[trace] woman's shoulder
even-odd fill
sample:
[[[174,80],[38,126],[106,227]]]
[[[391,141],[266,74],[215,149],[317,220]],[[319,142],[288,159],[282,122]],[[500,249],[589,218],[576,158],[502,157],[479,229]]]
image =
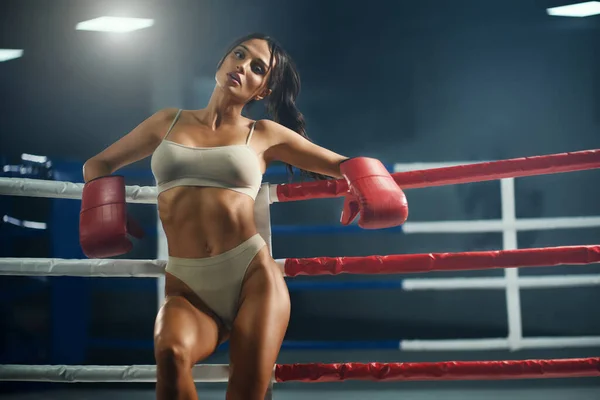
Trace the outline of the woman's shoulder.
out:
[[[271,133],[283,128],[284,128],[282,125],[272,120],[268,119],[260,119],[255,121],[254,120],[255,129],[263,131],[267,133]]]
[[[144,123],[147,127],[148,126],[160,127],[166,123],[171,123],[178,114],[180,110],[176,108],[165,108],[159,110],[155,112],[146,119]]]
[[[157,111],[150,117],[159,120],[172,119],[178,114],[183,112],[185,110],[182,110],[177,108],[172,107],[168,108],[164,108]]]

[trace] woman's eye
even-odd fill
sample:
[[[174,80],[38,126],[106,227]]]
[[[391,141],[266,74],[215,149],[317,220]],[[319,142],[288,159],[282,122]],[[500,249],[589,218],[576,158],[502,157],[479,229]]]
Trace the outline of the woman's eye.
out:
[[[264,68],[263,70],[262,66],[256,65],[253,69],[254,73],[259,74],[264,74]]]
[[[240,51],[234,51],[234,55],[238,58],[243,58],[243,53]]]

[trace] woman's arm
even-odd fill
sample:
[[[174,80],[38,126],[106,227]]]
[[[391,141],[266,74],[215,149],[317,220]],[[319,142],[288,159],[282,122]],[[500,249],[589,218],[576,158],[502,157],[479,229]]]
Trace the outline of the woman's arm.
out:
[[[382,163],[378,159],[364,157],[348,158],[316,145],[294,132],[272,121],[261,121],[270,145],[265,152],[265,159],[268,161],[273,159],[281,161],[305,170],[339,178],[345,178],[348,183],[349,189],[345,196],[345,200],[340,222],[345,225],[349,224],[360,214],[358,225],[366,229],[378,229],[401,225],[408,216],[408,209],[406,197]]]
[[[166,109],[156,113],[144,121],[129,133],[98,154],[86,161],[83,169],[84,179],[86,183],[83,188],[79,226],[80,245],[85,255],[94,258],[103,258],[126,254],[133,246],[130,236],[139,238],[143,237],[143,230],[127,215],[125,182],[122,176],[110,176],[118,169],[146,157],[152,153],[161,141],[176,112],[172,109]]]
[[[268,120],[262,120],[257,123],[259,129],[264,131],[269,143],[269,148],[265,151],[264,156],[267,163],[275,160],[280,161],[304,170],[320,174],[337,178],[342,178],[339,164],[348,158],[334,152],[319,146],[311,142],[297,133],[275,122]]]
[[[141,123],[129,133],[96,155],[87,160],[84,165],[83,170],[84,181],[87,182],[96,178],[109,175],[121,168],[140,160],[152,154],[152,153],[160,143],[175,115],[178,109],[165,109],[159,111]]]

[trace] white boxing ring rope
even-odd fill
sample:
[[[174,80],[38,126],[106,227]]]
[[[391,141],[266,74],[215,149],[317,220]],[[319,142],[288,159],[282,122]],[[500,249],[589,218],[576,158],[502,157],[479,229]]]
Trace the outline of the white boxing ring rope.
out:
[[[49,365],[34,366],[26,365],[0,365],[0,381],[33,381],[73,383],[86,382],[128,382],[156,382],[156,365],[105,366],[83,366]],[[209,365],[195,365],[192,370],[192,376],[196,382],[227,382],[229,374],[229,366],[225,364],[211,364]]]
[[[520,230],[586,228],[600,226],[600,217],[516,219],[514,202],[514,177],[600,168],[600,150],[472,164],[435,165],[438,169],[393,174],[399,185],[407,189],[436,185],[499,179],[502,186],[502,219],[490,221],[410,222],[403,226],[404,233],[503,232],[504,251],[497,252],[500,260],[514,254],[509,251],[516,248],[516,232]],[[600,358],[564,360],[533,360],[490,362],[415,363],[321,364],[277,365],[274,372],[273,381],[337,381],[351,379],[392,380],[516,379],[521,377],[600,376]],[[519,289],[600,285],[600,274],[518,277],[516,265],[506,267],[501,263],[494,267],[505,268],[504,278],[403,279],[403,290],[506,289],[509,315],[509,334],[508,338],[453,340],[415,340],[402,342],[402,350],[480,350],[600,346],[600,337],[558,337],[522,338]],[[0,275],[124,277],[163,277],[165,260],[81,260],[14,258],[0,259]],[[22,380],[64,382],[87,382],[104,381],[155,382],[155,366],[32,366],[0,365],[0,380]],[[332,197],[337,197],[346,190],[343,180],[316,184],[263,185],[257,207],[259,231],[271,246],[269,207],[273,202]],[[75,199],[81,199],[82,184],[28,179],[0,178],[0,194],[5,195]],[[276,260],[286,273],[306,262],[321,269],[319,273],[368,273],[362,269],[352,270],[352,260],[348,261],[348,272],[337,269],[347,261],[334,260],[338,266],[329,271],[331,260],[319,259],[290,259]],[[228,376],[228,365],[197,365],[194,369],[194,380],[205,382],[225,382]],[[533,249],[542,252],[560,251],[566,253],[590,254],[593,258],[565,258],[577,264],[599,263],[600,246],[581,246],[581,249],[565,248]],[[149,204],[156,204],[156,189],[152,187],[127,186],[127,202]],[[445,254],[429,255],[441,265],[445,265]],[[395,165],[395,170],[412,169],[410,165]],[[456,256],[475,257],[468,253],[449,253]],[[377,257],[376,261],[387,257],[405,258],[411,255]],[[455,178],[443,176],[446,171],[454,172]],[[474,174],[475,168],[485,172]],[[422,168],[428,164],[417,164]]]

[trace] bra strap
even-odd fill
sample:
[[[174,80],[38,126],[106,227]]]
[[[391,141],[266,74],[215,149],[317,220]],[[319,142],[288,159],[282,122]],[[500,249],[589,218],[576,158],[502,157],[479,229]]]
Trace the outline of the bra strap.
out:
[[[253,121],[255,122],[253,123],[250,131],[246,141],[246,145],[248,145],[250,141],[256,125],[257,121]]]
[[[178,120],[182,111],[182,109],[179,109],[167,132],[163,138],[163,140],[167,138],[167,137],[170,133]]]

